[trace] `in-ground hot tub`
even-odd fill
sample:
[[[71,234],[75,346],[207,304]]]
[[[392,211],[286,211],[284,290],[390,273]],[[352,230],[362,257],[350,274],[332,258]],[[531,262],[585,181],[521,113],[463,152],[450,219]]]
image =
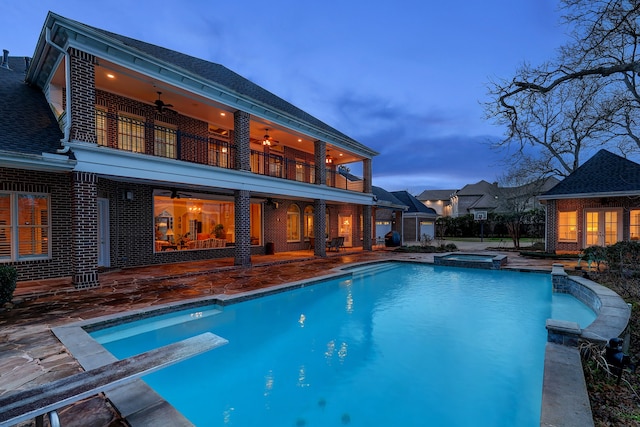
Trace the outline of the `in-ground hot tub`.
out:
[[[507,264],[507,256],[505,255],[486,253],[457,253],[434,254],[434,263],[435,265],[489,269],[500,269]]]

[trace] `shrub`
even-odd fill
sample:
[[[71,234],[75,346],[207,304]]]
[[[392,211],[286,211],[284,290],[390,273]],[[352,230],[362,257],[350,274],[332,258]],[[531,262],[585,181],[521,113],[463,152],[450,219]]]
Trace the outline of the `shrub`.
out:
[[[17,281],[17,271],[15,267],[4,265],[0,265],[0,305],[11,301],[16,287]]]

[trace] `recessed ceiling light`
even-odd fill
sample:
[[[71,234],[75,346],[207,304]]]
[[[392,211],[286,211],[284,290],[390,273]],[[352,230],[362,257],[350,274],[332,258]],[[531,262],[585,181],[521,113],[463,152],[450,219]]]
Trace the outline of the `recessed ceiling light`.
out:
[[[302,142],[302,138],[301,140],[299,137],[298,142]]]
[[[220,115],[224,117],[225,115],[226,117],[226,113],[225,112],[221,112]]]
[[[111,79],[115,78],[115,75],[110,73],[109,72],[106,76]]]

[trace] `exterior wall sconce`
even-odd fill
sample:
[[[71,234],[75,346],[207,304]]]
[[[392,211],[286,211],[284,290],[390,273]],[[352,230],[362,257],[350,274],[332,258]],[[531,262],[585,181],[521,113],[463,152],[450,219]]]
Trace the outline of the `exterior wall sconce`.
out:
[[[122,197],[123,200],[129,201],[133,201],[134,199],[134,194],[132,190],[123,190]]]

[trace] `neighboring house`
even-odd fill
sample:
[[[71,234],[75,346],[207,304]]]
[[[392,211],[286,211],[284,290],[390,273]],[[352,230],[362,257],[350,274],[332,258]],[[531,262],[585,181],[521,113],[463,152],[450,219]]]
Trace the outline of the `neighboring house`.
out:
[[[455,192],[451,197],[451,216],[456,217],[472,214],[476,212],[493,212],[498,206],[498,184],[482,180],[474,184],[470,184],[466,185],[461,189]]]
[[[440,216],[452,216],[452,197],[456,192],[457,190],[452,189],[450,190],[426,190],[415,197],[426,206],[434,210]]]
[[[77,288],[97,286],[99,268],[117,268],[233,256],[236,265],[250,266],[252,254],[306,249],[309,237],[345,235],[345,244],[361,243],[365,251],[372,248],[373,227],[372,158],[378,153],[221,65],[93,27],[50,13],[47,17],[31,61],[5,56],[0,72],[0,134],[3,140],[0,150],[0,256],[3,262],[17,266],[20,280],[70,276]],[[337,172],[338,165],[360,163],[365,176],[356,183]],[[315,255],[325,256],[325,245],[315,245]]]
[[[402,216],[404,211],[408,210],[409,207],[403,203],[391,193],[379,187],[373,186],[372,189],[376,200],[375,213],[375,234],[377,243],[383,242],[385,235],[391,231],[396,231],[401,234],[402,230]]]
[[[402,244],[410,244],[420,242],[425,235],[435,239],[435,221],[438,215],[434,209],[427,207],[415,197],[406,191],[395,191],[390,193],[403,204],[408,207],[402,214],[401,228],[400,232],[402,240]]]
[[[417,198],[425,201],[425,195],[434,194],[438,191],[447,192],[451,191],[450,202],[450,208],[451,216],[456,217],[472,214],[485,213],[506,213],[515,210],[529,210],[541,207],[537,195],[549,190],[559,182],[556,178],[551,177],[514,187],[502,187],[495,183],[489,183],[483,180],[473,184],[468,184],[458,191],[444,190],[437,190],[425,191]]]
[[[619,241],[640,240],[640,165],[606,150],[601,150],[554,187],[538,198],[546,205],[546,250],[551,253],[575,253],[584,248],[595,245],[610,245]]]

